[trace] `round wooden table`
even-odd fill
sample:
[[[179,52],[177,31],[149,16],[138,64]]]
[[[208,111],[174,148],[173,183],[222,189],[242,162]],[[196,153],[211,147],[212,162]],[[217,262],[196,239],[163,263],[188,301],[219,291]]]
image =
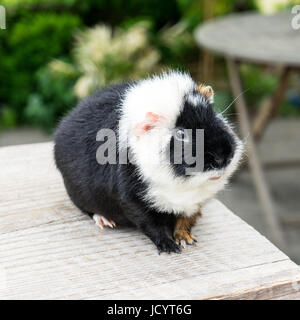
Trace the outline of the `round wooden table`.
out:
[[[222,18],[211,20],[195,30],[195,37],[198,44],[216,53],[244,61],[271,65],[274,64],[280,64],[288,66],[300,67],[300,30],[293,29],[292,22],[294,15],[289,12],[286,12],[275,15],[267,16],[255,13],[234,14]]]
[[[197,28],[195,32],[196,43],[201,46],[217,54],[225,56],[227,62],[231,87],[234,96],[238,97],[235,102],[242,134],[247,140],[247,153],[249,164],[265,218],[270,230],[270,236],[275,243],[283,249],[284,244],[278,219],[274,212],[273,205],[268,187],[264,178],[262,167],[256,152],[255,139],[259,138],[269,122],[278,112],[287,87],[288,79],[292,70],[300,69],[300,30],[293,29],[292,22],[294,15],[289,11],[270,16],[266,16],[256,13],[233,14],[225,17],[211,20]],[[271,98],[265,102],[251,125],[248,115],[246,102],[242,93],[243,89],[238,65],[243,62],[274,66],[281,66],[281,72],[278,86]]]

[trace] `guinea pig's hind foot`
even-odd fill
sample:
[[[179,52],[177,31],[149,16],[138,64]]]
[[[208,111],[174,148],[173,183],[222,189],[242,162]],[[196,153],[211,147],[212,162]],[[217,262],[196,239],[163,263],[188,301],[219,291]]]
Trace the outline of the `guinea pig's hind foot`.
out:
[[[115,222],[100,215],[96,214],[93,215],[93,220],[94,220],[96,225],[102,229],[106,226],[109,226],[111,228],[117,227],[116,226]]]

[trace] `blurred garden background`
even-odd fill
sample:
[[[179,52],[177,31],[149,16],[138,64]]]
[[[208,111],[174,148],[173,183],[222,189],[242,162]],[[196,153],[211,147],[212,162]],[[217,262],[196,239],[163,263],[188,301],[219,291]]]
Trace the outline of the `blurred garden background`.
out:
[[[61,117],[74,107],[77,101],[91,93],[97,88],[127,79],[139,79],[159,71],[174,68],[190,72],[197,81],[212,85],[215,90],[215,105],[218,110],[224,110],[234,99],[230,89],[225,61],[222,57],[214,56],[211,70],[204,67],[205,52],[197,46],[194,37],[194,30],[206,20],[223,16],[237,12],[252,11],[270,14],[289,9],[300,1],[290,0],[152,0],[2,0],[0,4],[6,8],[6,30],[0,30],[0,146],[44,141],[51,140],[54,129]],[[300,76],[296,74],[291,77],[288,91],[280,110],[280,118],[271,125],[259,146],[259,151],[264,162],[282,155],[292,155],[299,159],[300,89]],[[233,183],[230,191],[220,195],[221,200],[264,234],[264,225],[247,170],[243,172]],[[272,93],[278,84],[278,70],[244,63],[241,70],[245,88],[249,89],[244,93],[249,103],[249,114],[254,113],[262,101]],[[293,217],[299,214],[299,184],[295,176],[300,175],[299,168],[266,171],[267,178],[278,202],[277,210],[281,213],[288,211]],[[289,253],[295,261],[300,261],[299,240],[299,219],[286,228],[285,236],[289,245]],[[233,122],[237,120],[234,105],[225,111]]]
[[[228,86],[224,61],[220,58],[215,58],[213,72],[209,75],[212,79],[203,79],[202,56],[195,43],[193,30],[206,19],[208,1],[194,0],[109,0],[2,0],[1,4],[7,9],[7,29],[0,32],[0,130],[23,126],[38,127],[50,135],[59,118],[75,105],[76,101],[90,93],[96,88],[128,78],[138,79],[166,68],[177,68],[188,71],[199,81],[211,82],[217,92],[216,105],[221,108],[229,103],[232,99]],[[275,12],[291,6],[296,1],[225,0],[227,1],[214,1],[212,16],[216,17],[242,11],[257,10],[268,13]],[[245,65],[243,71],[245,86],[253,88],[246,93],[254,108],[258,101],[271,92],[276,85],[277,78],[267,70]],[[280,112],[285,116],[300,115],[299,107],[288,98]]]

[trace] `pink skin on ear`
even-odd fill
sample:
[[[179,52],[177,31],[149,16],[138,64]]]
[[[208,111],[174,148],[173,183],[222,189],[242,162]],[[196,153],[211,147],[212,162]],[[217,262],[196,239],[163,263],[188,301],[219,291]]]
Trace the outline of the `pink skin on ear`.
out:
[[[144,121],[140,122],[135,125],[133,130],[135,135],[137,136],[141,136],[142,135],[156,126],[157,122],[165,118],[161,115],[159,115],[152,112],[147,112],[146,114],[146,118]]]

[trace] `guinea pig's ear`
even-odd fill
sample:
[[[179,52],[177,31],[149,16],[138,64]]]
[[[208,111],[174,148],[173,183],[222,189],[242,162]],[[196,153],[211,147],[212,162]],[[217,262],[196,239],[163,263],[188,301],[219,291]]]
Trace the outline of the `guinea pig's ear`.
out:
[[[214,97],[214,92],[211,86],[207,86],[203,84],[201,84],[197,86],[197,89],[201,95],[202,95],[211,103],[213,103]]]
[[[136,136],[140,136],[149,131],[156,126],[157,126],[158,122],[164,119],[164,116],[151,112],[147,112],[146,115],[145,120],[142,121],[137,123],[134,127],[133,129],[134,133]]]

